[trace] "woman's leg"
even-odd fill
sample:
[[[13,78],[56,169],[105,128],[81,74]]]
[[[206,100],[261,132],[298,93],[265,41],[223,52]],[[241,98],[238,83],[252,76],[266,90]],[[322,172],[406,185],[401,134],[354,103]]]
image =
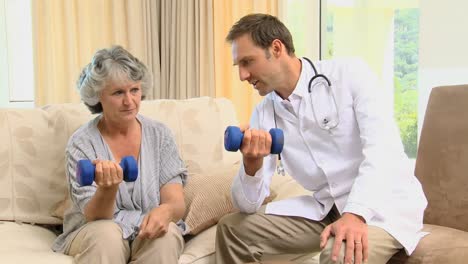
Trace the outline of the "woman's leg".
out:
[[[126,264],[130,255],[130,249],[128,241],[123,239],[121,227],[111,220],[99,220],[88,223],[80,230],[71,243],[66,254],[74,257],[74,263],[83,264],[93,263],[104,264]]]
[[[179,258],[182,253],[184,246],[184,240],[180,230],[177,225],[171,222],[167,233],[161,237],[154,239],[135,239],[132,244],[131,264],[158,263],[164,264],[177,263]]]

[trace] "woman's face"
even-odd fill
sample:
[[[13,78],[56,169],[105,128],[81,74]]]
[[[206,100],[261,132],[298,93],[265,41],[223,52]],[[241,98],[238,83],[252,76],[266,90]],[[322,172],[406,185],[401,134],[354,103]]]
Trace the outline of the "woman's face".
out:
[[[115,122],[119,124],[131,121],[133,121],[139,111],[142,95],[141,86],[141,82],[127,81],[129,82],[121,83],[112,82],[103,89],[100,94],[100,101],[102,105],[104,117],[110,121]]]

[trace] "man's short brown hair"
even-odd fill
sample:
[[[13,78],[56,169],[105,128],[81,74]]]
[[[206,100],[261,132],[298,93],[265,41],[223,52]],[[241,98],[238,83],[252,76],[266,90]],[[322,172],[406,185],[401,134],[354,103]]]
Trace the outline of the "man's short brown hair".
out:
[[[232,26],[226,38],[227,42],[231,43],[239,37],[245,34],[250,34],[251,37],[255,45],[265,49],[267,49],[275,39],[279,39],[284,45],[289,55],[293,55],[295,51],[291,34],[287,28],[277,17],[266,14],[250,14],[243,17]]]

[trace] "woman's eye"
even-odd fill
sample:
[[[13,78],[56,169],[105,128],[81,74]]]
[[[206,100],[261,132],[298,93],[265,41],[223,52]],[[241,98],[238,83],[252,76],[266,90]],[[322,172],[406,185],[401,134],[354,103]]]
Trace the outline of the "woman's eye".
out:
[[[136,93],[141,89],[137,88],[132,88],[131,91],[132,93]]]

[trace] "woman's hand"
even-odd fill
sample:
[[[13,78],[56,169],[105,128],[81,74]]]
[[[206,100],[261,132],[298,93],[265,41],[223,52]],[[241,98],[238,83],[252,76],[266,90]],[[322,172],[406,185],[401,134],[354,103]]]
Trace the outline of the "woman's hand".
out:
[[[160,206],[153,209],[145,216],[140,227],[138,238],[143,239],[151,239],[163,236],[168,230],[169,224],[171,221],[176,222],[183,217],[185,211],[185,207],[183,187],[181,184],[164,184],[160,190],[161,196],[161,202]]]
[[[123,179],[123,170],[117,162],[102,160],[94,160],[93,163],[95,166],[95,182],[98,187],[95,193],[84,209],[84,213],[85,217],[88,222],[103,219],[112,219],[114,212],[116,196],[119,185]]]
[[[138,238],[143,239],[152,239],[160,237],[167,233],[169,225],[172,219],[172,213],[170,207],[167,205],[162,204],[162,205],[158,207],[153,209],[145,216],[143,220],[138,234]]]
[[[119,164],[119,163],[111,161],[103,160],[94,160],[93,163],[95,166],[95,178],[94,180],[97,186],[104,189],[117,189],[119,185],[123,180],[123,171]]]

